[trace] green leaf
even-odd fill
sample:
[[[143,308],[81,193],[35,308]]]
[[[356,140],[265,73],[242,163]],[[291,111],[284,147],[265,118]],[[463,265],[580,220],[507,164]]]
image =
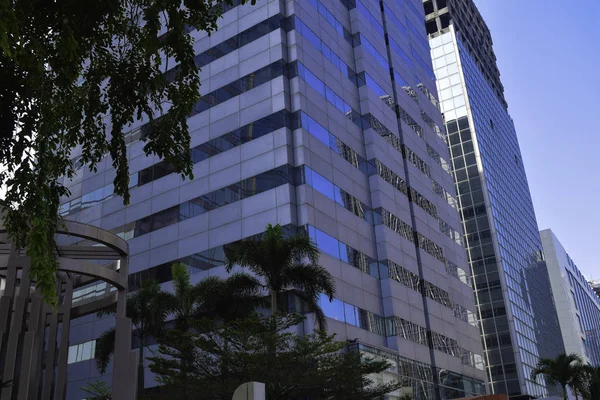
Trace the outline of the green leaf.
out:
[[[0,175],[0,184],[8,187],[2,205],[7,211],[4,224],[12,240],[27,250],[32,262],[30,274],[48,303],[57,306],[55,249],[53,236],[59,222],[58,211],[60,204],[70,194],[64,184],[79,171],[74,165],[71,157],[78,155],[86,168],[95,172],[106,156],[115,168],[114,193],[123,197],[124,205],[129,203],[129,169],[127,155],[127,135],[133,122],[144,117],[153,121],[152,129],[144,139],[146,155],[156,154],[169,162],[182,177],[192,178],[189,129],[187,119],[200,97],[199,69],[196,64],[192,38],[185,30],[186,25],[211,33],[215,30],[222,13],[221,4],[214,5],[212,0],[186,0],[184,9],[180,0],[148,1],[144,0],[83,2],[72,0],[33,3],[29,0],[0,0],[0,162],[7,170]],[[162,65],[164,54],[179,64],[173,81],[165,80],[165,72],[176,65]],[[171,106],[165,114],[162,107],[167,103]]]

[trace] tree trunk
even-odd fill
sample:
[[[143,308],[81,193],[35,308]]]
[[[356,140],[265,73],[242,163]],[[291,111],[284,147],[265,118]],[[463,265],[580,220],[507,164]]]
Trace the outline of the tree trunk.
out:
[[[568,398],[566,386],[565,384],[560,385],[562,386],[563,392],[564,400],[568,400]]]
[[[274,313],[277,311],[277,292],[273,290],[271,290],[271,312]]]
[[[144,364],[144,349],[145,345],[143,337],[140,337],[139,357],[138,360],[137,383],[137,395],[136,397],[138,400],[142,398],[144,394],[144,387],[145,381],[144,377],[145,373]]]
[[[274,365],[277,350],[275,343],[273,343],[268,345],[267,352],[268,350],[268,360],[270,360],[269,364]],[[277,293],[275,290],[271,290],[271,316],[277,312]],[[276,322],[272,317],[271,322],[271,329],[274,335],[276,334],[277,328]]]

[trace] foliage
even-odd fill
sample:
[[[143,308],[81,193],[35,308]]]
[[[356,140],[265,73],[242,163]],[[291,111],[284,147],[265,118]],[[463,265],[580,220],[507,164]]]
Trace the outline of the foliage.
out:
[[[88,397],[87,400],[112,400],[112,388],[104,382],[99,380],[94,382],[89,382],[86,386],[79,388],[88,394],[93,397]]]
[[[159,381],[170,389],[166,398],[189,399],[230,399],[234,391],[240,384],[250,381],[265,382],[268,398],[272,400],[296,399],[305,396],[322,399],[375,399],[398,388],[397,384],[375,384],[368,378],[369,374],[381,372],[390,366],[386,361],[362,358],[358,352],[343,352],[344,343],[334,342],[334,337],[320,331],[302,337],[293,332],[297,324],[301,323],[304,317],[296,314],[283,315],[276,313],[268,317],[255,314],[247,318],[221,323],[207,319],[191,321],[192,327],[189,331],[171,330],[159,340],[159,356],[151,357],[150,369],[157,374]],[[271,358],[271,351],[276,348],[276,356]]]
[[[600,366],[594,367],[590,365],[586,365],[584,368],[583,382],[583,389],[581,392],[583,395],[584,399],[593,400],[600,399]]]
[[[204,317],[228,320],[249,315],[262,301],[258,288],[260,283],[253,277],[247,274],[239,273],[233,274],[225,279],[215,276],[208,276],[195,285],[191,284],[189,271],[183,263],[177,263],[172,266],[174,293],[163,292],[164,300],[162,300],[167,306],[169,312],[173,314],[176,328],[185,331],[189,328],[190,320]]]
[[[193,39],[188,33],[188,26],[210,33],[215,30],[225,4],[231,4],[231,0],[160,0],[156,1],[134,0],[63,1],[1,0],[0,5],[0,164],[6,168],[0,175],[0,184],[7,187],[5,199],[0,204],[6,211],[4,222],[12,239],[20,246],[25,246],[31,261],[30,275],[49,304],[57,305],[55,282],[58,265],[54,253],[54,233],[59,225],[58,212],[60,198],[69,193],[59,178],[69,179],[79,172],[70,157],[74,149],[80,149],[82,163],[94,172],[106,155],[115,169],[114,192],[129,203],[126,132],[134,121],[144,118],[152,121],[152,128],[144,138],[146,155],[155,154],[165,159],[184,177],[192,177],[189,133],[186,119],[199,99],[199,69],[194,60]]]
[[[536,367],[531,374],[531,379],[535,380],[538,375],[543,375],[547,383],[551,385],[560,385],[563,391],[564,400],[568,398],[566,387],[570,385],[573,390],[578,390],[583,386],[581,378],[584,370],[582,358],[578,354],[574,353],[569,354],[561,353],[555,359],[547,358],[541,358]]]
[[[144,363],[145,357],[144,353],[146,341],[151,337],[160,335],[163,329],[168,310],[167,305],[163,302],[164,298],[159,283],[149,280],[143,283],[141,288],[131,294],[127,299],[126,312],[132,323],[134,329],[133,334],[138,340],[139,344],[138,371],[138,398],[142,395],[144,388]],[[115,346],[115,329],[111,328],[102,333],[96,343],[95,356],[97,369],[100,373],[104,374],[114,352]],[[110,308],[99,313],[100,316],[114,314],[116,309]]]
[[[326,326],[325,316],[319,304],[319,297],[321,293],[325,293],[331,301],[335,293],[335,286],[333,278],[328,271],[318,265],[319,250],[307,235],[299,234],[286,238],[280,225],[273,226],[269,223],[263,236],[259,238],[246,239],[226,248],[227,270],[231,271],[235,264],[248,269],[259,277],[264,282],[262,287],[269,291],[271,299],[271,311],[277,311],[277,294],[285,291],[292,290],[305,302],[309,310],[314,312],[320,328],[325,330]]]

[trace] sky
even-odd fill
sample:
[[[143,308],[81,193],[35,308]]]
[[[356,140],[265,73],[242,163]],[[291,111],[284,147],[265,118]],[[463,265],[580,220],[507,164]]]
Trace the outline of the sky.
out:
[[[510,113],[515,123],[538,221],[540,229],[551,229],[585,276],[600,280],[600,40],[597,18],[600,13],[600,0],[474,0],[491,31],[500,72]]]

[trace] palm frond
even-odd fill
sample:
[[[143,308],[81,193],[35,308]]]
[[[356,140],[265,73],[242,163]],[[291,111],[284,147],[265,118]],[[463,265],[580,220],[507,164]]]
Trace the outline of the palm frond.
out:
[[[308,293],[310,292],[294,292],[300,299],[302,299],[309,311],[314,312],[315,316],[319,330],[326,331],[327,327],[327,320],[322,308],[319,304],[319,294],[316,292]]]
[[[238,272],[230,275],[225,282],[229,291],[234,293],[239,296],[251,296],[260,295],[262,286],[261,282],[253,276],[242,272]]]
[[[148,336],[159,333],[162,329],[166,318],[169,313],[168,302],[167,297],[161,294],[163,293],[159,284],[153,280],[147,280],[142,283],[141,288],[132,293],[128,298],[127,305],[127,316],[129,317],[141,336]]]
[[[329,272],[324,268],[318,265],[310,264],[296,264],[286,270],[286,278],[287,284],[308,293],[316,292],[326,294],[331,302],[335,294],[335,281]]]
[[[205,317],[218,318],[226,320],[247,315],[254,311],[262,298],[260,281],[251,275],[243,273],[235,273],[225,279],[212,276],[202,280],[193,288],[194,296],[197,300],[194,315],[198,317]]]
[[[309,236],[305,234],[298,234],[287,239],[287,246],[289,250],[291,261],[294,263],[301,263],[306,257],[310,262],[312,264],[317,264],[320,256],[319,250],[315,243],[311,240]]]
[[[261,250],[261,240],[245,239],[236,243],[226,246],[224,250],[227,261],[225,266],[228,273],[237,265],[243,268],[247,268],[253,271],[258,270],[265,260],[263,252]]]
[[[98,371],[102,374],[104,374],[114,352],[115,342],[115,328],[110,328],[101,334],[99,338],[96,342],[95,352],[94,356],[96,361],[96,367]]]
[[[100,310],[96,313],[96,316],[99,318],[103,318],[108,316],[112,316],[116,314],[116,304],[112,304],[112,305]]]
[[[174,263],[172,266],[172,277],[175,294],[176,296],[181,297],[185,296],[188,294],[192,287],[190,280],[190,274],[186,265],[182,263]]]

